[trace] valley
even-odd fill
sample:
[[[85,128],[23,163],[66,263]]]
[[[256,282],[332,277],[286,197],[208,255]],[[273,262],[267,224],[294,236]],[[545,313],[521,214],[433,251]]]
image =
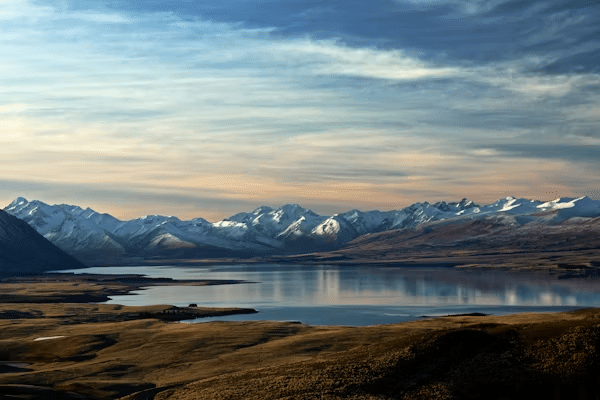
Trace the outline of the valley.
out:
[[[406,322],[363,326],[311,325],[296,321],[220,321],[184,323],[178,321],[257,312],[251,305],[208,307],[202,304],[153,304],[135,306],[107,303],[110,298],[153,288],[218,288],[252,284],[234,277],[236,268],[269,265],[292,272],[298,265],[323,267],[329,284],[333,282],[326,266],[366,272],[411,267],[481,272],[483,278],[499,271],[536,276],[574,291],[597,287],[600,263],[600,203],[586,198],[562,199],[545,203],[507,197],[484,207],[465,200],[457,203],[420,203],[397,211],[364,213],[356,211],[324,217],[298,206],[264,207],[214,223],[199,219],[184,222],[174,217],[150,216],[127,222],[75,206],[53,206],[20,198],[0,214],[0,238],[6,250],[0,260],[0,398],[137,399],[381,399],[521,398],[527,397],[569,398],[600,394],[600,312],[594,307],[559,313],[517,313],[509,315],[488,315],[480,311],[433,317],[423,315]],[[135,267],[172,265],[187,269],[230,266],[233,275],[226,279],[183,279],[160,278],[131,273],[117,275],[46,272],[82,268],[87,265]],[[29,226],[8,213],[21,217]]]

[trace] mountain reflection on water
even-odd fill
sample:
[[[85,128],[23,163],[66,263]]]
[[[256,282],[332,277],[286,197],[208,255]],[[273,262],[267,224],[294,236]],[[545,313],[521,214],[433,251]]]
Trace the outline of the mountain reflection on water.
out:
[[[261,319],[296,320],[311,324],[367,325],[373,323],[389,323],[414,319],[426,315],[430,316],[472,312],[495,314],[529,311],[559,311],[600,305],[600,286],[594,281],[562,280],[537,274],[490,271],[467,271],[453,268],[401,267],[376,268],[372,267],[302,266],[294,265],[252,264],[208,267],[153,266],[93,268],[73,271],[79,273],[103,273],[107,274],[134,273],[155,277],[169,277],[175,279],[203,279],[244,280],[248,283],[210,286],[155,286],[124,296],[116,296],[109,302],[128,305],[171,304],[183,307],[193,302],[201,306],[227,306],[252,307],[258,310],[258,314],[222,317],[218,320],[250,320]]]

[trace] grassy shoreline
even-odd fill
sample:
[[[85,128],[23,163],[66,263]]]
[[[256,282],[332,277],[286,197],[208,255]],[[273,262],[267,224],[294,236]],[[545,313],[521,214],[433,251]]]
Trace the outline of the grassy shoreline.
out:
[[[0,398],[42,399],[47,398],[82,399],[297,399],[377,399],[524,398],[566,398],[593,397],[599,393],[600,359],[600,309],[587,309],[564,313],[542,314],[531,313],[500,316],[463,315],[434,318],[397,324],[359,327],[311,326],[302,324],[266,321],[181,324],[170,322],[197,313],[252,312],[247,309],[209,309],[163,305],[136,307],[88,303],[85,296],[108,296],[151,284],[147,279],[136,276],[59,275],[2,279],[0,285]],[[185,284],[218,284],[213,281],[190,281]],[[157,280],[153,284],[176,284],[180,282]]]

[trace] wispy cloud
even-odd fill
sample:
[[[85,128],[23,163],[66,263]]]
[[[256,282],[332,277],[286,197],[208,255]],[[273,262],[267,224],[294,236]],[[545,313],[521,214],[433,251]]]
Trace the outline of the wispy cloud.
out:
[[[314,73],[328,75],[343,75],[372,78],[395,80],[413,80],[425,78],[448,77],[456,75],[460,72],[457,68],[447,67],[436,67],[413,57],[408,56],[399,50],[383,50],[372,48],[352,48],[338,42],[330,40],[325,41],[303,40],[288,42],[281,46],[281,49],[291,54],[295,53],[305,61],[311,62],[314,66]]]
[[[587,13],[556,0],[532,5],[510,0],[472,2],[432,0],[340,5],[332,3],[317,10],[307,2],[271,3],[277,19],[260,12],[239,12],[267,6],[242,1],[216,4],[210,9],[203,3],[150,2],[133,9],[117,2],[109,9],[96,3],[58,2],[42,3],[20,0],[0,2],[0,168],[6,176],[17,176],[24,182],[47,183],[53,187],[78,185],[115,204],[122,202],[121,185],[136,182],[135,193],[158,193],[165,208],[178,194],[214,209],[253,204],[302,201],[326,209],[335,207],[394,208],[403,202],[473,195],[475,200],[524,191],[547,190],[557,170],[556,184],[567,190],[566,180],[596,161],[594,157],[599,122],[600,74],[589,61],[576,65],[573,57],[597,51],[598,16],[595,5]],[[0,187],[1,198],[14,197],[16,185]],[[544,150],[539,141],[562,151]],[[35,193],[51,190],[38,185]]]
[[[507,0],[394,0],[400,4],[411,4],[418,7],[423,8],[446,6],[458,9],[461,13],[465,13],[469,15],[479,14],[488,12],[503,3],[507,2]]]

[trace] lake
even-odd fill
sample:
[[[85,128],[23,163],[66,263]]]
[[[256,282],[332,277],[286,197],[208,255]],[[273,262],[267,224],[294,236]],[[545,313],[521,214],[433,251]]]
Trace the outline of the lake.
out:
[[[195,302],[200,307],[253,307],[260,313],[200,319],[192,322],[220,320],[263,320],[298,321],[313,325],[349,325],[356,326],[393,323],[418,319],[423,317],[463,313],[505,314],[531,311],[540,312],[564,311],[600,305],[600,281],[574,280],[561,280],[537,274],[488,271],[468,271],[451,268],[427,267],[361,267],[313,266],[265,264],[223,265],[207,267],[157,266],[98,267],[63,272],[111,274],[139,274],[151,277],[166,277],[176,279],[244,280],[246,283],[208,286],[153,286],[121,296],[113,296],[109,303],[128,305],[169,304],[183,307]]]

